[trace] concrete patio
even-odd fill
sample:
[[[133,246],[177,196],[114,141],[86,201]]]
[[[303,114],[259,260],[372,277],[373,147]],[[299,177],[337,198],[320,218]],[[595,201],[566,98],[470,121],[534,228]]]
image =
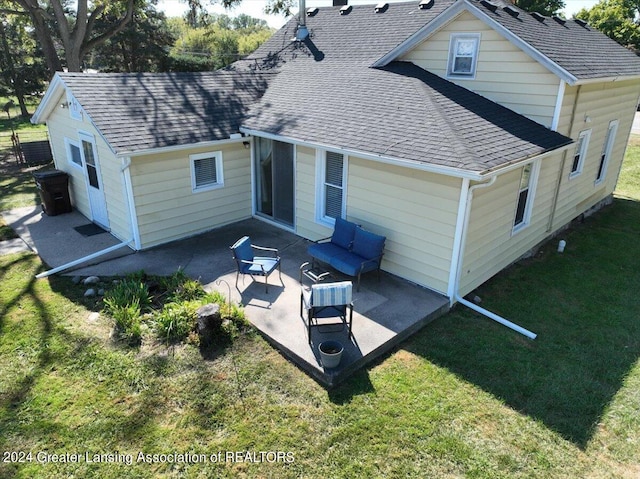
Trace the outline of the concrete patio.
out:
[[[96,264],[82,266],[62,274],[77,276],[118,276],[141,270],[153,275],[168,275],[180,268],[189,276],[200,280],[207,290],[218,290],[233,301],[244,305],[247,318],[274,347],[323,385],[333,386],[389,350],[434,319],[448,311],[449,304],[446,297],[383,272],[380,282],[374,272],[363,276],[360,291],[354,293],[353,337],[349,339],[347,330],[336,332],[320,332],[314,327],[310,346],[307,338],[306,319],[300,316],[300,265],[309,260],[306,251],[309,241],[257,219],[248,219],[190,238],[136,253],[126,246],[96,260]],[[106,232],[92,236],[83,236],[73,228],[90,222],[77,212],[51,217],[42,214],[38,208],[22,208],[3,213],[5,220],[33,250],[37,252],[51,269],[121,242]],[[249,235],[254,244],[278,248],[282,261],[282,284],[276,272],[269,277],[269,292],[265,293],[264,283],[241,277],[236,289],[236,269],[228,247],[243,235]],[[320,362],[318,344],[325,339],[336,339],[344,345],[342,361],[337,368],[324,370]],[[349,279],[333,271],[335,281]]]

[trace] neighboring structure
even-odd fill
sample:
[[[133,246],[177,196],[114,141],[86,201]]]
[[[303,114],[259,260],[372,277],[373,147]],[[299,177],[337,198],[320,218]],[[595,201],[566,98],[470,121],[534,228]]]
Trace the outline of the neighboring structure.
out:
[[[583,23],[526,13],[507,3],[470,0],[419,0],[397,4],[309,9],[305,19],[309,37],[295,41],[298,19],[293,19],[252,55],[224,71],[188,74],[56,74],[34,117],[34,122],[47,122],[57,167],[69,172],[75,208],[123,240],[131,239],[133,249],[144,249],[254,216],[276,224],[311,240],[330,235],[335,216],[342,216],[387,237],[383,269],[458,300],[582,213],[610,197],[617,180],[640,93],[640,58]]]

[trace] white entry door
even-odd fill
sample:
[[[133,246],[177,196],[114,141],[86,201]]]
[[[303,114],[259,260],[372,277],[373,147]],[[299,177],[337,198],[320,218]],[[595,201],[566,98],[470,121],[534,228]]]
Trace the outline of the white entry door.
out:
[[[92,221],[106,228],[109,228],[109,223],[105,198],[103,188],[97,150],[93,136],[88,134],[80,133],[79,136],[82,147],[82,153],[84,161],[85,172],[88,194],[92,217]]]

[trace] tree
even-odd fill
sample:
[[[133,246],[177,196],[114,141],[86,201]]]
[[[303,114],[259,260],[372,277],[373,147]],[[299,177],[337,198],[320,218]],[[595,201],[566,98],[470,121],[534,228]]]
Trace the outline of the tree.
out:
[[[173,45],[176,38],[171,31],[164,14],[155,9],[155,0],[151,2],[139,2],[135,5],[132,20],[123,30],[116,34],[94,49],[89,62],[90,66],[104,71],[119,72],[150,72],[166,70],[169,56],[169,50]],[[117,10],[106,13],[104,17],[96,22],[95,31],[99,34],[109,29],[111,24],[122,15],[122,11]]]
[[[0,96],[13,96],[17,99],[22,115],[27,117],[26,97],[39,94],[42,90],[46,74],[46,70],[41,52],[37,48],[35,40],[30,33],[28,19],[22,15],[8,14],[0,21]],[[0,8],[6,5],[6,2],[0,1]]]
[[[54,31],[62,44],[65,65],[69,71],[81,71],[83,59],[88,52],[121,31],[131,21],[135,0],[120,0],[113,2],[102,0],[92,2],[90,10],[87,0],[78,0],[76,12],[69,12],[65,7],[67,3],[63,0],[9,0],[17,9],[17,13],[25,14],[30,17],[34,30],[45,57],[47,65],[51,74],[62,69],[63,63],[56,48]],[[124,5],[124,13],[112,23],[108,29],[94,36],[94,29],[96,22],[104,16],[108,10],[119,4]]]
[[[171,69],[175,71],[198,71],[219,69],[229,65],[239,58],[252,52],[272,35],[273,31],[264,21],[245,15],[234,19],[226,15],[214,15],[207,15],[207,26],[192,28],[188,26],[190,18],[184,18],[179,22],[174,19],[170,20],[171,29],[179,34],[171,53],[172,64]]]
[[[515,0],[514,4],[520,8],[528,12],[537,12],[543,15],[548,16],[555,15],[565,7],[565,2],[562,0]]]
[[[602,0],[588,10],[584,8],[577,13],[575,17],[585,21],[622,45],[639,53],[640,49],[640,1],[620,0]]]

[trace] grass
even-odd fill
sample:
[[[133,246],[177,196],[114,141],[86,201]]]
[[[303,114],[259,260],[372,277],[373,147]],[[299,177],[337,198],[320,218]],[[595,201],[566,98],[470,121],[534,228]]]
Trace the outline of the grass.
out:
[[[36,256],[26,254],[0,257],[0,452],[32,453],[31,462],[0,462],[0,477],[217,477],[304,478],[403,477],[430,478],[634,478],[640,476],[640,327],[639,278],[640,260],[634,248],[640,229],[640,143],[634,141],[627,156],[615,204],[566,233],[567,249],[561,256],[550,243],[539,255],[500,274],[480,289],[483,305],[539,334],[533,342],[462,307],[435,321],[376,364],[355,374],[346,384],[326,392],[253,333],[241,334],[231,346],[204,360],[196,346],[132,348],[110,340],[110,320],[90,315],[102,305],[82,296],[84,288],[61,276],[37,281],[33,276],[44,268]],[[200,462],[139,461],[147,454],[191,453],[204,455]],[[268,452],[260,462],[231,461],[226,451]],[[48,454],[80,453],[78,463],[54,462]],[[112,463],[87,462],[85,454],[111,454]],[[131,465],[124,463],[130,453]]]

